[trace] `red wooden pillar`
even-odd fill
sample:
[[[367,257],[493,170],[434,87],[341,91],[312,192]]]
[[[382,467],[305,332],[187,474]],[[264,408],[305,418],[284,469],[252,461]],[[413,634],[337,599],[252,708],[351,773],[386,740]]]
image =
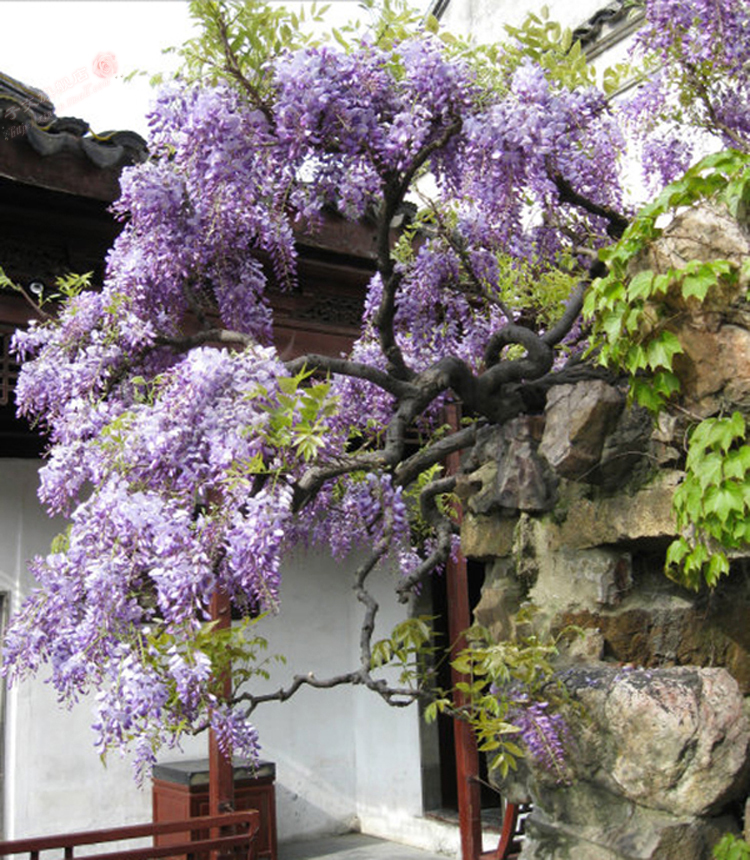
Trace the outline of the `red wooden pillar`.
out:
[[[456,755],[458,804],[462,860],[479,860],[482,850],[481,804],[479,776],[479,755],[476,741],[472,727],[462,720],[453,720]],[[452,645],[451,660],[467,645],[463,632],[471,625],[467,565],[465,557],[460,552],[456,560],[449,559],[446,568],[446,579],[448,610],[448,630]],[[447,419],[454,432],[459,428],[460,419],[459,406],[453,405],[447,407]],[[450,475],[456,473],[459,468],[460,453],[454,453],[448,457],[447,470]],[[466,696],[458,691],[454,691],[455,703],[458,708],[466,703]],[[454,688],[458,681],[468,680],[452,668],[452,681]]]
[[[458,803],[462,860],[478,860],[482,852],[482,841],[480,784],[478,780],[479,760],[477,745],[473,730],[468,723],[458,719],[453,722],[456,756]],[[449,635],[453,645],[451,657],[467,645],[463,633],[470,624],[470,612],[468,598],[467,565],[464,557],[460,556],[456,562],[450,561],[447,566],[448,619]],[[458,691],[454,691],[455,706],[460,707],[466,703],[466,696]],[[452,681],[454,686],[459,681],[467,679],[452,668]]]
[[[213,816],[228,812],[234,811],[234,777],[232,760],[223,754],[220,750],[215,732],[212,728],[209,732],[209,814]],[[227,629],[231,624],[231,604],[227,594],[217,588],[212,598],[211,609],[211,619],[217,621],[216,629]],[[231,668],[228,668],[220,680],[222,687],[221,695],[224,701],[229,701],[232,693]],[[219,860],[219,852],[212,852],[212,860]]]

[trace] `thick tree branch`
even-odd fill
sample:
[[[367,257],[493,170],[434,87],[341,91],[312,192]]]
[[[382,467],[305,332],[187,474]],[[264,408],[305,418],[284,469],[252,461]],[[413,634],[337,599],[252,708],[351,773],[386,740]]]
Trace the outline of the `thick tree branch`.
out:
[[[256,695],[247,692],[236,697],[235,703],[247,703],[246,716],[250,715],[259,705],[274,701],[283,702],[290,698],[304,686],[320,689],[329,689],[346,684],[362,685],[376,692],[390,704],[396,706],[406,706],[427,693],[417,688],[390,686],[385,679],[375,679],[371,674],[372,658],[372,641],[379,604],[365,586],[367,578],[389,552],[392,540],[392,530],[387,522],[382,538],[364,561],[360,564],[355,574],[353,587],[358,600],[365,606],[365,613],[360,631],[360,667],[356,670],[319,680],[312,673],[295,676],[289,686],[268,694]]]
[[[485,348],[484,361],[487,368],[491,369],[500,363],[500,355],[505,347],[516,344],[524,347],[529,355],[546,360],[548,356],[548,351],[545,347],[549,346],[537,333],[526,327],[515,323],[509,323],[491,336]],[[514,362],[503,362],[504,365],[517,364]]]
[[[463,449],[472,447],[476,441],[478,429],[487,422],[480,420],[432,444],[402,462],[397,468],[395,474],[397,485],[406,487],[410,484],[424,471],[436,463],[442,462],[450,454]]]
[[[258,343],[252,336],[244,333],[217,328],[203,330],[195,334],[176,337],[169,337],[165,335],[160,335],[155,338],[155,345],[169,347],[178,352],[186,352],[201,345],[216,344],[236,345],[247,347]]]
[[[382,294],[380,304],[374,318],[374,324],[377,329],[382,352],[386,359],[388,372],[400,379],[409,380],[415,374],[407,366],[395,335],[394,325],[396,309],[396,295],[403,276],[395,270],[391,250],[391,224],[415,176],[433,154],[444,146],[462,128],[462,120],[458,117],[436,138],[421,148],[412,161],[408,169],[400,175],[394,171],[384,177],[384,199],[379,218],[376,246],[378,271],[382,281]]]
[[[605,218],[608,222],[607,233],[612,239],[619,239],[623,234],[629,223],[627,218],[612,208],[598,204],[576,191],[567,179],[559,173],[555,172],[551,177],[558,191],[560,202],[571,204],[583,209],[591,214]]]
[[[406,435],[413,422],[441,392],[450,387],[449,377],[438,370],[438,365],[445,363],[445,359],[433,368],[415,377],[410,385],[413,393],[401,399],[396,408],[385,434],[385,442],[382,449],[341,457],[323,464],[316,465],[307,470],[295,487],[293,507],[295,511],[301,509],[315,494],[326,481],[354,471],[372,469],[393,469],[402,460],[406,442]],[[467,367],[466,372],[471,375]]]
[[[369,381],[398,398],[402,398],[415,395],[416,391],[414,386],[394,377],[388,373],[370,365],[346,359],[330,357],[318,354],[307,354],[286,363],[286,367],[290,374],[294,375],[306,368],[311,371],[320,370],[344,375]]]
[[[566,304],[566,308],[560,320],[551,327],[541,338],[543,342],[549,346],[553,346],[559,343],[569,333],[580,314],[583,306],[583,301],[586,289],[589,285],[588,281],[580,281],[573,290],[570,295]]]
[[[372,637],[374,633],[376,616],[380,606],[365,586],[366,580],[372,571],[388,553],[391,547],[392,537],[392,512],[386,511],[385,514],[388,519],[385,526],[383,535],[369,556],[358,568],[355,574],[354,590],[357,598],[365,607],[365,615],[360,630],[360,671],[364,677],[369,676],[372,659]]]
[[[403,603],[407,602],[415,587],[432,571],[447,560],[452,547],[452,538],[456,531],[456,525],[440,509],[437,502],[440,495],[452,492],[456,484],[456,476],[449,476],[432,482],[420,493],[420,508],[423,518],[435,528],[435,545],[428,557],[400,582],[396,589],[399,601]]]
[[[353,471],[373,469],[395,469],[403,458],[407,434],[414,421],[439,395],[451,389],[464,404],[468,412],[493,420],[506,417],[507,405],[498,395],[499,388],[506,384],[540,377],[551,369],[553,357],[552,348],[531,330],[510,323],[496,335],[492,342],[499,352],[506,344],[519,343],[527,349],[527,358],[500,362],[477,378],[464,361],[454,356],[446,356],[412,379],[409,386],[412,393],[399,401],[386,432],[384,445],[381,449],[342,457],[309,468],[295,487],[294,510],[299,510],[312,498],[326,481]],[[516,415],[522,402],[516,394],[511,411]],[[450,443],[445,442],[446,454]],[[426,454],[422,462],[427,463],[428,458]]]
[[[617,376],[610,370],[602,366],[587,362],[576,361],[568,364],[564,367],[551,373],[546,374],[524,385],[524,395],[530,397],[543,398],[550,389],[558,385],[569,384],[574,384],[581,381],[600,379],[611,384],[617,384]]]

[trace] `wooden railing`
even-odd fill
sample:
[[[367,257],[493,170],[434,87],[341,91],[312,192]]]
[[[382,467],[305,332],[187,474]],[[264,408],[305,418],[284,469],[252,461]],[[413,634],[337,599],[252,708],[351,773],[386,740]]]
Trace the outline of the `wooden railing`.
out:
[[[121,843],[130,840],[150,838],[156,843],[158,837],[176,834],[185,834],[184,841],[175,841],[157,846],[126,849],[118,848],[94,854],[87,854],[85,860],[154,860],[167,857],[207,856],[237,860],[255,860],[255,843],[260,824],[260,815],[257,809],[214,816],[197,817],[182,821],[152,823],[92,831],[0,842],[0,858],[26,854],[29,860],[40,860],[40,853],[58,851],[56,855],[45,854],[41,860],[68,860],[75,857],[74,850],[81,846],[101,845],[114,842]],[[191,834],[198,834],[198,838],[191,840]],[[217,834],[203,838],[204,833]]]

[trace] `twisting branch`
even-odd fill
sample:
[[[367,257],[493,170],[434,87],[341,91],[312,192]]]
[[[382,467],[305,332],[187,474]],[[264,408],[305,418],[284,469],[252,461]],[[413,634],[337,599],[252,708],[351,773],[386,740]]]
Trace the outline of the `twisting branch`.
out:
[[[186,352],[196,347],[208,344],[217,344],[236,345],[247,347],[258,343],[252,336],[244,333],[218,328],[204,330],[192,335],[186,335],[178,337],[169,337],[165,335],[160,335],[155,338],[155,346],[167,346],[179,353]]]
[[[452,492],[456,484],[456,476],[449,476],[432,482],[423,489],[420,495],[420,509],[423,517],[435,529],[435,546],[429,556],[406,577],[396,587],[399,602],[406,603],[414,589],[424,577],[446,561],[450,553],[452,545],[452,538],[458,527],[440,509],[437,502],[439,496]]]
[[[394,469],[402,459],[406,444],[407,433],[413,422],[443,391],[453,387],[452,382],[463,382],[462,388],[469,394],[473,377],[467,365],[459,359],[450,357],[439,360],[433,367],[413,378],[410,394],[399,401],[386,431],[384,444],[381,449],[342,457],[310,467],[298,482],[294,490],[293,510],[298,511],[312,498],[326,481],[352,471],[372,469]]]
[[[365,613],[360,630],[360,672],[366,684],[370,678],[370,670],[372,663],[372,637],[374,633],[376,616],[379,609],[378,603],[366,587],[366,581],[373,569],[388,553],[391,547],[393,536],[393,510],[385,509],[384,514],[384,523],[383,534],[371,553],[368,559],[359,566],[355,574],[354,590],[357,598],[365,608]]]
[[[600,365],[576,360],[569,363],[564,367],[551,373],[546,374],[524,385],[524,394],[528,397],[540,399],[552,388],[559,385],[569,384],[596,379],[600,379],[612,385],[617,384],[617,375],[611,370]]]
[[[397,468],[395,474],[395,483],[399,486],[408,486],[426,469],[437,463],[441,462],[450,454],[463,449],[472,447],[476,441],[478,428],[486,424],[486,420],[480,420],[430,445],[402,462]]]
[[[608,222],[607,233],[612,239],[619,239],[629,224],[628,219],[620,213],[610,207],[598,204],[576,191],[568,180],[556,171],[551,176],[558,191],[560,202],[569,203],[583,209],[591,214],[605,218]]]
[[[326,481],[352,471],[372,469],[396,469],[403,458],[407,433],[413,422],[442,393],[452,389],[463,403],[467,411],[492,420],[505,416],[506,404],[497,396],[501,386],[526,379],[536,379],[548,372],[552,366],[553,354],[552,348],[530,329],[510,323],[494,336],[488,348],[491,356],[510,343],[520,343],[527,351],[527,358],[498,362],[478,378],[467,363],[455,356],[445,356],[429,368],[412,378],[409,384],[409,394],[399,400],[387,429],[383,447],[378,450],[343,456],[322,464],[316,464],[307,470],[295,487],[293,510],[298,511],[314,496]],[[430,455],[425,454],[419,464],[428,464]],[[450,442],[445,442],[444,453],[449,453]],[[516,397],[519,405],[514,414],[520,409],[520,398]],[[411,462],[410,471],[418,461]]]
[[[404,398],[415,394],[414,386],[406,382],[395,378],[388,373],[370,365],[346,359],[330,357],[318,354],[308,354],[287,362],[285,366],[292,376],[306,369],[314,371],[319,370],[340,374],[369,381],[398,398]]]
[[[575,287],[571,293],[567,301],[565,310],[560,320],[551,327],[541,338],[544,343],[550,346],[557,345],[570,332],[582,309],[585,292],[589,285],[588,281],[581,280]]]
[[[295,676],[289,686],[268,694],[256,695],[247,692],[236,697],[235,703],[247,703],[245,713],[248,718],[259,705],[274,701],[285,702],[304,686],[320,689],[329,689],[346,684],[363,685],[377,693],[392,706],[407,706],[416,699],[428,695],[425,691],[415,688],[390,686],[385,679],[374,678],[371,673],[372,657],[372,642],[379,605],[366,586],[367,578],[388,553],[392,542],[392,522],[386,522],[383,535],[365,561],[360,564],[355,573],[353,587],[357,598],[366,608],[360,631],[360,665],[358,669],[323,679],[317,679],[313,673]]]
[[[400,175],[394,171],[384,176],[384,198],[379,220],[376,244],[378,269],[382,282],[382,297],[374,319],[374,324],[378,332],[382,352],[386,359],[389,372],[400,379],[407,380],[412,378],[414,373],[406,364],[403,354],[396,340],[394,326],[396,307],[395,297],[403,276],[395,270],[390,245],[390,235],[391,223],[415,176],[433,154],[444,146],[462,128],[462,120],[458,117],[437,137],[421,148],[412,161],[410,167]]]
[[[492,335],[486,345],[483,358],[486,368],[492,368],[500,362],[501,353],[508,345],[522,345],[529,354],[539,350],[541,341],[538,334],[525,326],[514,323],[508,323]]]

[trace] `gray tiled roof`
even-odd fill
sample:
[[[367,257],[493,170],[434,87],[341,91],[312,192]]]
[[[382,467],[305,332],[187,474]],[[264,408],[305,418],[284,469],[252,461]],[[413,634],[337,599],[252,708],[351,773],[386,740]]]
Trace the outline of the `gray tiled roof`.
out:
[[[600,9],[573,31],[573,41],[580,41],[582,48],[586,49],[599,39],[604,29],[613,27],[625,21],[635,8],[642,4],[630,2],[630,0],[612,0],[607,5]]]
[[[53,156],[63,153],[78,153],[98,168],[116,168],[145,161],[148,155],[146,141],[137,133],[130,131],[109,131],[98,134],[91,132],[88,123],[78,118],[56,117],[54,106],[45,93],[0,72],[0,123],[5,129],[6,139],[23,132],[31,146],[39,156]]]

